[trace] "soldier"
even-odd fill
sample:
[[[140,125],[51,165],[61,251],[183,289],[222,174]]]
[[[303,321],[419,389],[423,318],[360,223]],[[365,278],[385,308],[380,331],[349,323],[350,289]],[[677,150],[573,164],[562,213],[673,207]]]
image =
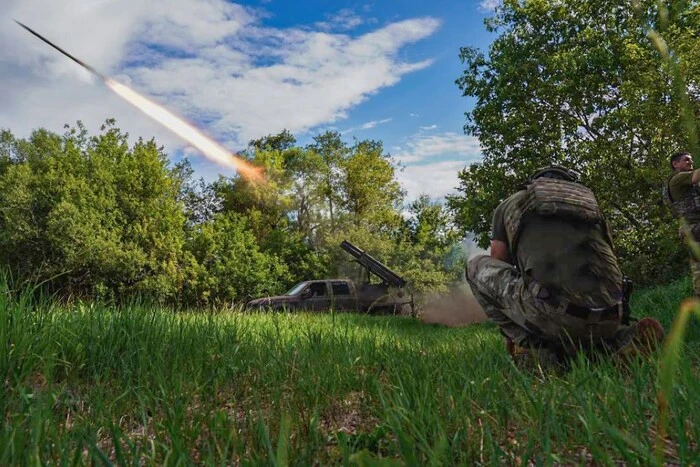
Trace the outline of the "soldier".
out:
[[[475,296],[489,318],[499,326],[506,339],[506,348],[518,361],[520,356],[533,355],[543,364],[556,363],[582,349],[604,348],[625,354],[631,353],[643,346],[646,351],[654,348],[663,337],[663,329],[656,319],[646,318],[628,325],[623,286],[623,277],[613,251],[610,229],[591,190],[578,182],[578,173],[561,166],[542,168],[532,176],[527,186],[502,202],[494,212],[490,256],[482,255],[472,259],[467,266],[467,278]]]
[[[664,199],[671,208],[675,217],[684,218],[690,228],[690,232],[695,241],[700,241],[700,189],[697,184],[700,180],[700,169],[693,171],[693,161],[691,155],[687,152],[678,152],[670,156],[670,163],[673,173],[668,179],[664,192]],[[700,264],[691,251],[690,258],[690,264],[694,296],[700,297]],[[680,238],[685,241],[685,235],[681,229]]]

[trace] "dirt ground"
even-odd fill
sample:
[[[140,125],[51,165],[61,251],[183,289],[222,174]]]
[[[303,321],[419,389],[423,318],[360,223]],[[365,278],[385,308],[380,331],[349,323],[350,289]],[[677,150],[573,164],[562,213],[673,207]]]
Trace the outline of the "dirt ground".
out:
[[[486,317],[467,284],[463,284],[455,288],[444,294],[426,297],[425,303],[421,309],[420,316],[423,322],[428,323],[436,323],[451,326],[464,326],[475,323],[486,321]]]

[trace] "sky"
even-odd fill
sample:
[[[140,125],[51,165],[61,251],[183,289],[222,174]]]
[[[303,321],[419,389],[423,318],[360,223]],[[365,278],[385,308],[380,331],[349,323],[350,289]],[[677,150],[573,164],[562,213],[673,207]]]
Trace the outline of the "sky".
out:
[[[462,45],[486,50],[493,37],[486,31],[482,20],[491,15],[498,0],[386,0],[382,1],[326,0],[254,0],[236,3],[218,0],[3,0],[0,36],[0,128],[10,129],[16,136],[26,137],[39,126],[62,134],[64,125],[81,120],[92,134],[98,132],[102,122],[112,117],[131,138],[157,139],[173,162],[188,156],[197,175],[209,181],[234,174],[230,168],[218,166],[107,89],[100,81],[19,27],[11,19],[19,20],[102,72],[189,120],[232,152],[244,149],[249,140],[288,129],[302,146],[312,142],[313,136],[328,130],[338,131],[350,145],[354,138],[381,140],[385,149],[403,168],[397,174],[409,201],[424,193],[436,200],[456,191],[458,170],[482,158],[477,139],[463,134],[464,114],[474,102],[462,96],[455,82],[463,70],[458,55]]]

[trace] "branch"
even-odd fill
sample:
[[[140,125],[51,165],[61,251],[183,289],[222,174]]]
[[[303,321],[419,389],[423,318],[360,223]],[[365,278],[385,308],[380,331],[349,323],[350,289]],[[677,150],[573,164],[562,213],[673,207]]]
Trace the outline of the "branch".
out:
[[[624,210],[621,206],[614,202],[611,202],[611,206],[618,212],[631,224],[636,228],[641,228],[642,226],[640,222],[633,216],[629,213]]]

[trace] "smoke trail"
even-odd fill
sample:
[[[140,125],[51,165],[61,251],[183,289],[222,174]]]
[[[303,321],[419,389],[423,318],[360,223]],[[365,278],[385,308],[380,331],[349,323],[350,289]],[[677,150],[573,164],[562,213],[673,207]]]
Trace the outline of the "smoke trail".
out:
[[[256,167],[240,157],[235,156],[215,141],[205,135],[195,127],[161,106],[136,92],[127,86],[117,82],[99,72],[91,66],[64,50],[21,22],[14,20],[17,24],[102,80],[111,90],[187,142],[198,149],[206,157],[216,163],[236,170],[251,182],[259,182],[263,180],[262,168]]]
[[[199,130],[161,106],[155,103],[126,86],[107,77],[103,80],[107,86],[118,95],[198,149],[209,159],[220,164],[234,169],[251,181],[257,182],[262,181],[262,169],[253,165],[242,159],[233,155],[218,143],[202,134]]]
[[[421,309],[421,318],[423,322],[428,323],[442,324],[449,326],[464,326],[474,323],[485,322],[487,318],[482,309],[474,297],[468,285],[462,284],[452,288],[448,293],[426,297],[425,303]]]

